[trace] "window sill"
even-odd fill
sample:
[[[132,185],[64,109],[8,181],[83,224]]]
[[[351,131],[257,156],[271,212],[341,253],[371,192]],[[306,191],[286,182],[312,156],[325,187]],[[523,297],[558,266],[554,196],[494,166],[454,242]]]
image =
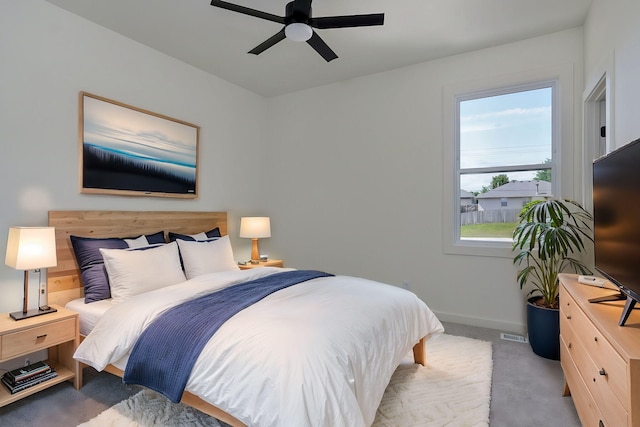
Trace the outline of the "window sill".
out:
[[[512,248],[512,239],[501,239],[497,238],[492,240],[484,239],[465,238],[449,244],[445,244],[444,253],[454,255],[476,256],[480,256],[504,258],[513,258],[515,254]]]

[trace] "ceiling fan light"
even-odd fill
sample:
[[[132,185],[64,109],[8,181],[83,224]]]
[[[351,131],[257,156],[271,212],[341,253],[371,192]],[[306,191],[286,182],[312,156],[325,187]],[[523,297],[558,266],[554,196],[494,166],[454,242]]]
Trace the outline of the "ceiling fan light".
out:
[[[309,40],[312,36],[313,32],[312,28],[308,25],[304,23],[291,23],[285,27],[285,34],[287,38],[293,41],[302,42]]]

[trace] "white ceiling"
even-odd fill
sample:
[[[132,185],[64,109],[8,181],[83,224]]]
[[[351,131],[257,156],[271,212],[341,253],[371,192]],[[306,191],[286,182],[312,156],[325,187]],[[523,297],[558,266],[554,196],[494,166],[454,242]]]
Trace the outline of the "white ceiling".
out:
[[[317,32],[339,57],[328,64],[307,44],[284,40],[258,56],[246,53],[282,28],[280,24],[210,6],[210,0],[46,0],[51,3],[155,49],[261,95],[272,96],[405,66],[451,55],[524,39],[583,25],[592,0],[314,0],[312,15],[316,17],[340,15],[386,13],[384,26],[318,30]],[[228,0],[234,3],[284,17],[287,0]]]

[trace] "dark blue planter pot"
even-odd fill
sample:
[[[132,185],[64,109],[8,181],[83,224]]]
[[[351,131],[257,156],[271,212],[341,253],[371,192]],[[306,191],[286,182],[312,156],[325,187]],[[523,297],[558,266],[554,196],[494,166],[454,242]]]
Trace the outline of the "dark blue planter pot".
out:
[[[527,316],[528,336],[531,347],[535,354],[548,359],[556,360],[560,360],[560,352],[559,309],[555,309],[540,307],[531,303],[540,297],[533,297],[528,300],[527,309]]]

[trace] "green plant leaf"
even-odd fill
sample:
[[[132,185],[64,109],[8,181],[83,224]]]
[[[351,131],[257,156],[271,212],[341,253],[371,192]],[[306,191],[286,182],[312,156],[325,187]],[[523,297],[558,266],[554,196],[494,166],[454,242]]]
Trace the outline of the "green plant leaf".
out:
[[[513,232],[513,250],[518,251],[513,259],[513,264],[525,266],[517,272],[517,280],[521,289],[530,284],[534,287],[530,294],[540,294],[547,306],[552,306],[558,297],[559,285],[558,274],[569,269],[584,275],[592,273],[583,262],[571,255],[586,250],[585,241],[593,241],[591,224],[593,219],[592,215],[576,202],[568,200],[551,199],[526,203],[519,215],[520,220]]]

